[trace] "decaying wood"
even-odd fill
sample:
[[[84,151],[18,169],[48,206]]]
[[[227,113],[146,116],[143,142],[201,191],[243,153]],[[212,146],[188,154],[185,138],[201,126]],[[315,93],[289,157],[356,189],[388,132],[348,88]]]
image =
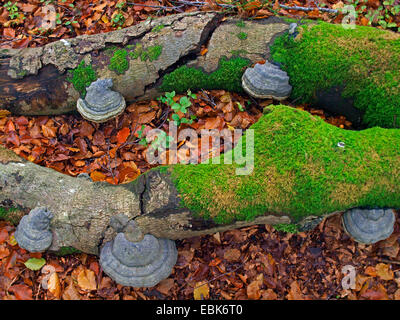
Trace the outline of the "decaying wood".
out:
[[[123,185],[116,186],[103,182],[92,182],[90,178],[68,176],[24,160],[6,148],[0,146],[0,205],[18,206],[29,209],[41,206],[48,208],[54,215],[51,224],[51,229],[53,233],[53,242],[50,250],[56,250],[64,246],[71,246],[88,253],[98,254],[99,248],[104,242],[109,241],[115,236],[115,232],[110,226],[110,220],[113,215],[123,214],[136,221],[144,233],[149,233],[159,237],[174,239],[178,239],[213,233],[230,229],[256,224],[266,224],[289,223],[291,219],[287,216],[268,214],[251,221],[242,221],[226,225],[216,225],[212,222],[196,218],[189,210],[180,207],[179,196],[167,173],[162,174],[158,171],[151,171],[147,174],[143,174],[133,182]]]
[[[79,36],[72,39],[57,41],[38,48],[12,49],[0,49],[0,105],[14,114],[37,115],[49,115],[60,114],[75,110],[76,102],[80,95],[69,80],[69,71],[77,68],[82,61],[93,66],[98,78],[112,78],[114,83],[113,89],[121,93],[128,102],[156,97],[162,93],[158,89],[164,75],[183,65],[201,68],[210,73],[217,69],[220,58],[224,56],[228,58],[239,52],[241,56],[254,62],[268,58],[269,43],[279,34],[288,29],[288,23],[274,17],[257,21],[247,21],[245,30],[236,24],[236,20],[228,19],[224,22],[218,13],[208,12],[193,12],[164,17],[112,32],[101,34]],[[121,49],[134,46],[140,43],[143,47],[162,46],[162,53],[156,60],[129,59],[129,68],[122,75],[110,69],[110,49],[116,48]],[[204,56],[199,55],[202,46],[208,44],[208,53]],[[237,36],[243,30],[247,35],[245,42]],[[156,26],[164,26],[155,32]]]

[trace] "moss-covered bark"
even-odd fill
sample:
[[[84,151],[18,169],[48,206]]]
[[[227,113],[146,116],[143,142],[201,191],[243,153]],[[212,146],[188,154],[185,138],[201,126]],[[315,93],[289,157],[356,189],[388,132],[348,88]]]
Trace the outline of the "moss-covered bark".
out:
[[[369,127],[378,126],[391,128],[400,126],[400,34],[392,32],[381,30],[375,28],[358,26],[354,29],[346,29],[341,26],[322,22],[302,25],[296,38],[290,37],[287,33],[277,38],[271,49],[273,60],[280,63],[283,69],[287,71],[290,77],[290,82],[293,86],[292,97],[300,102],[314,102],[330,90],[330,99],[334,99],[331,88],[343,97],[344,112],[353,105],[363,114],[362,119],[363,124]]]
[[[204,164],[193,166],[176,165],[171,169],[173,179],[181,196],[183,206],[205,218],[210,218],[219,223],[226,223],[236,220],[250,220],[257,216],[270,212],[287,215],[298,221],[310,215],[318,216],[355,207],[400,207],[400,186],[398,182],[400,177],[400,130],[394,129],[373,128],[361,131],[350,131],[337,128],[308,113],[285,106],[275,106],[250,128],[255,131],[254,156],[254,171],[249,175],[236,175],[235,171],[238,165]]]

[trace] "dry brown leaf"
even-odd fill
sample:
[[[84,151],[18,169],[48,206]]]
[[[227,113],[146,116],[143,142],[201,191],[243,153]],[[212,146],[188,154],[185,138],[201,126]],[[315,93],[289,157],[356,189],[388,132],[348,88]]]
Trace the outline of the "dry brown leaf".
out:
[[[167,295],[174,286],[174,279],[168,278],[169,279],[162,280],[156,287],[158,291],[165,295]]]
[[[80,273],[79,273],[77,278],[78,284],[83,290],[95,290],[97,289],[97,285],[95,275],[93,271],[85,268],[84,267]]]
[[[257,280],[252,281],[247,287],[247,295],[249,299],[257,300],[260,299],[261,295],[261,293],[260,288],[263,282],[263,274],[259,274],[256,279]]]
[[[384,264],[385,263],[380,263],[376,265],[375,269],[378,276],[379,277],[383,280],[393,280],[394,278],[394,274],[392,270],[390,269],[390,265]]]
[[[65,300],[81,300],[81,296],[78,292],[72,281],[70,281],[70,283],[63,293],[62,298]]]
[[[302,293],[299,285],[296,280],[291,283],[289,294],[288,292],[287,299],[290,300],[304,300],[304,297]]]
[[[241,252],[238,249],[234,248],[232,249],[228,249],[224,254],[224,259],[225,259],[231,262],[237,261],[239,260],[241,256]]]
[[[57,272],[55,272],[51,274],[49,279],[48,280],[48,284],[47,286],[49,291],[52,295],[58,299],[60,299],[61,293],[61,286],[59,278]]]

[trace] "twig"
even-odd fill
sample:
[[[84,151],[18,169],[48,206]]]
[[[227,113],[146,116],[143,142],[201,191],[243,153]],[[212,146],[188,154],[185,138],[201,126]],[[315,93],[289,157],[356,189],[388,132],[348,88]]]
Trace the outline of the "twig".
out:
[[[385,263],[394,264],[400,265],[400,261],[395,261],[397,260],[393,261],[388,259],[380,259],[377,261]]]
[[[280,7],[284,9],[290,10],[301,11],[310,12],[308,11],[313,11],[316,9],[322,12],[326,12],[331,13],[338,14],[339,11],[335,9],[323,8],[317,6],[316,8],[308,7],[294,6],[290,6],[279,4]]]

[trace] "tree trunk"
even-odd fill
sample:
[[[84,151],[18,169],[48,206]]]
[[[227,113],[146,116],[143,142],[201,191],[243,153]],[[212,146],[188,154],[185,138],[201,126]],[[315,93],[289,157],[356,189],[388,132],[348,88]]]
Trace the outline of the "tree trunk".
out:
[[[179,196],[168,174],[159,173],[158,169],[142,175],[132,183],[116,186],[103,182],[92,182],[90,178],[80,177],[76,178],[61,174],[51,169],[42,167],[21,158],[8,149],[0,145],[0,206],[15,206],[30,209],[40,206],[48,208],[54,215],[50,226],[53,232],[53,242],[50,250],[56,251],[63,247],[73,247],[88,253],[97,254],[103,243],[112,240],[116,233],[110,226],[110,220],[113,215],[121,213],[136,221],[144,233],[149,233],[161,238],[178,239],[213,233],[255,224],[265,224],[290,223],[289,217],[278,215],[267,215],[252,221],[239,221],[225,225],[218,225],[210,220],[205,220],[195,216],[187,209],[179,207]],[[10,211],[7,219],[18,221],[22,217],[20,211]]]
[[[51,169],[42,167],[22,159],[11,151],[0,146],[0,206],[18,206],[29,209],[40,206],[45,207],[53,213],[54,217],[51,222],[53,241],[50,251],[65,246],[72,246],[85,252],[97,254],[103,243],[112,239],[116,234],[110,226],[111,217],[121,213],[135,220],[143,233],[149,233],[161,238],[177,239],[212,233],[254,224],[272,224],[291,223],[308,224],[327,215],[357,207],[400,208],[400,149],[400,130],[391,130],[376,128],[356,132],[337,128],[306,112],[284,106],[271,106],[263,116],[249,129],[233,150],[220,156],[221,164],[176,165],[160,166],[145,173],[132,182],[117,186],[101,182],[92,182],[90,178],[66,176]],[[241,170],[243,164],[237,161],[236,154],[245,151],[251,169],[245,175]],[[20,214],[10,211],[8,219],[21,219]],[[233,163],[223,163],[227,156],[235,155]],[[254,141],[250,135],[254,129]]]
[[[11,49],[0,50],[0,104],[14,114],[35,115],[48,115],[61,114],[75,110],[78,97],[85,94],[85,87],[97,78],[113,78],[113,89],[121,93],[128,102],[153,98],[164,92],[160,88],[164,75],[185,65],[202,69],[208,73],[216,70],[222,57],[240,56],[247,61],[254,62],[268,58],[268,45],[274,37],[288,28],[288,24],[282,20],[274,18],[261,22],[246,22],[246,28],[237,26],[232,18],[222,23],[220,14],[208,12],[197,12],[173,15],[141,23],[131,27],[103,34],[85,35],[71,39],[57,41],[38,48],[28,48],[19,50]],[[208,44],[208,53],[204,56],[199,55],[202,46]],[[238,34],[242,31],[246,33],[246,40],[239,39]],[[236,77],[240,84],[241,71]]]

